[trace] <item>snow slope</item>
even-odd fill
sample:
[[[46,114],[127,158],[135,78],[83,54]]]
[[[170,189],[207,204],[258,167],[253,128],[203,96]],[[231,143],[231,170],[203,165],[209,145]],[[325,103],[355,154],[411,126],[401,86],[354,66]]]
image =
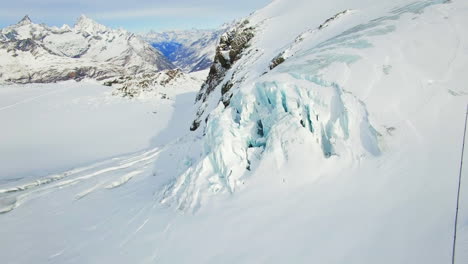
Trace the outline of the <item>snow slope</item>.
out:
[[[468,36],[466,32],[468,5],[465,1],[355,1],[277,0],[252,15],[242,27],[225,35],[225,43],[232,43],[218,49],[217,59],[193,109],[177,105],[168,126],[156,138],[160,143],[139,153],[127,155],[58,174],[48,175],[33,183],[20,185],[15,183],[0,185],[0,203],[5,213],[0,216],[0,249],[5,263],[129,263],[370,263],[450,263],[457,180],[467,96]],[[468,181],[463,181],[456,263],[467,263],[468,233]],[[193,118],[199,121],[198,129],[183,135],[182,128],[189,126]],[[254,37],[246,38],[252,30]]]
[[[122,29],[116,30],[108,28],[84,16],[80,17],[73,28],[66,25],[60,28],[47,26],[43,24],[35,24],[27,16],[18,23],[0,30],[0,83],[47,83],[73,79],[80,80],[84,78],[103,79],[124,75],[146,72],[156,72],[174,67],[163,55],[137,36]]]
[[[143,149],[148,146],[152,136],[159,130],[154,124],[159,118],[151,112],[156,111],[157,103],[145,102],[138,104],[111,96],[111,89],[94,82],[77,83],[73,82],[46,85],[40,84],[4,86],[0,87],[0,118],[3,128],[0,137],[0,154],[2,161],[0,168],[0,179],[1,183],[20,178],[27,178],[32,179],[54,172],[59,172],[77,165],[81,165],[118,155]]]
[[[0,141],[0,155],[2,162],[0,169],[0,184],[20,180],[34,180],[38,177],[128,153],[140,151],[159,142],[154,139],[167,127],[174,109],[174,105],[177,100],[183,100],[176,106],[189,107],[193,101],[193,94],[207,73],[190,74],[190,81],[176,83],[140,94],[137,99],[131,100],[111,95],[116,91],[91,80],[79,82],[70,81],[53,84],[10,85],[0,87],[0,121],[3,125]]]

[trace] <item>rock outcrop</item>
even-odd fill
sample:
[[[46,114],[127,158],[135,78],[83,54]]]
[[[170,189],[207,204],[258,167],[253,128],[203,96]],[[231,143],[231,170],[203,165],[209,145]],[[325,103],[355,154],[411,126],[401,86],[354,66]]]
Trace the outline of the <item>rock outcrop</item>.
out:
[[[206,101],[208,97],[218,85],[222,85],[222,100],[226,107],[229,103],[231,95],[229,92],[233,85],[232,81],[226,78],[227,71],[231,69],[232,65],[238,61],[243,55],[243,53],[249,45],[249,41],[254,37],[255,28],[249,25],[249,20],[244,20],[235,27],[221,36],[220,42],[216,49],[216,54],[207,79],[201,88],[195,100],[201,102],[196,119],[194,120],[190,129],[193,131],[198,129],[207,105]]]

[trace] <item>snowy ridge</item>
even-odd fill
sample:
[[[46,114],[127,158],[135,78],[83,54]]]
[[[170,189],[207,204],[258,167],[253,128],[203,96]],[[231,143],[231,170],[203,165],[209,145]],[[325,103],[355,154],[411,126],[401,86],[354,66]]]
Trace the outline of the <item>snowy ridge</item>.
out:
[[[27,16],[18,23],[1,30],[0,35],[0,83],[45,83],[61,81],[71,79],[80,80],[84,78],[91,78],[100,80],[112,77],[147,72],[155,72],[166,69],[170,69],[174,67],[161,53],[135,35],[120,29],[116,30],[108,28],[82,15],[73,28],[66,25],[60,28],[47,26],[43,24],[34,24]]]

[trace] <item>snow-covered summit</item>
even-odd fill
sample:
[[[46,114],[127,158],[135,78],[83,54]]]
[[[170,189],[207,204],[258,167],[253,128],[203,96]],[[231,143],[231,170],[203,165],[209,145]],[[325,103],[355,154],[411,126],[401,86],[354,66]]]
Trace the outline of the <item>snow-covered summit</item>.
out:
[[[115,30],[102,25],[87,17],[82,14],[73,28],[67,25],[60,28],[48,26],[44,24],[36,24],[27,16],[18,23],[0,30],[0,69],[2,73],[0,77],[0,82],[7,83],[54,82],[62,80],[87,78],[102,79],[130,74],[156,72],[174,67],[161,53],[136,35],[120,29]]]
[[[109,29],[105,26],[100,24],[84,15],[81,15],[75,24],[74,29],[77,31],[91,33],[96,34],[105,32]]]

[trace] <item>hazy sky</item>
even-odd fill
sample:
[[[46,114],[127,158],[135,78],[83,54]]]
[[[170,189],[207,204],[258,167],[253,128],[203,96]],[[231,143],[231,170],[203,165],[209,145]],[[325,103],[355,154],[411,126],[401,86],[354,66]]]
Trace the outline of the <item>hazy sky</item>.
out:
[[[0,0],[0,27],[4,27],[20,20],[24,15],[28,14],[34,22],[60,26],[64,24],[73,25],[78,17],[83,13],[101,23],[115,28],[122,27],[130,31],[143,32],[152,29],[158,30],[196,28],[212,28],[234,19],[243,17],[267,4],[272,0]]]

